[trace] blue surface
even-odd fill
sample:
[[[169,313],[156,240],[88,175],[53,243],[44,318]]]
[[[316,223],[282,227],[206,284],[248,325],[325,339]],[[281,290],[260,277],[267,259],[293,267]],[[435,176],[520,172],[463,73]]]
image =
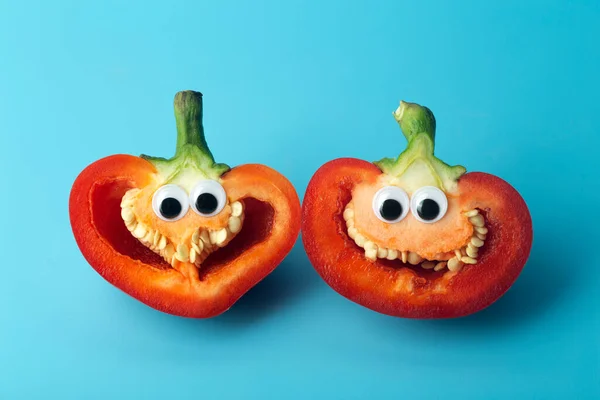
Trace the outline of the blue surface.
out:
[[[600,263],[597,251],[600,194],[596,153],[599,144],[600,7],[598,1],[408,2],[279,1],[263,2],[81,2],[60,0],[53,2],[0,2],[0,167],[2,182],[0,244],[3,256],[0,284],[0,398],[89,399],[124,398],[283,399],[520,398],[529,399],[600,398]],[[397,155],[405,144],[390,113],[402,98],[432,107],[438,119],[437,155],[448,162],[496,174],[511,182],[530,204],[536,237],[530,261],[515,286],[498,303],[473,317],[447,321],[411,321],[382,316],[339,297],[313,272],[299,242],[283,264],[228,312],[212,320],[188,320],[161,314],[131,299],[101,279],[80,255],[70,232],[67,207],[70,186],[81,169],[98,158],[115,153],[171,155],[175,144],[172,95],[185,88],[204,92],[207,139],[217,159],[233,165],[252,162],[268,164],[288,176],[302,195],[313,172],[324,162],[344,155],[370,160]]]

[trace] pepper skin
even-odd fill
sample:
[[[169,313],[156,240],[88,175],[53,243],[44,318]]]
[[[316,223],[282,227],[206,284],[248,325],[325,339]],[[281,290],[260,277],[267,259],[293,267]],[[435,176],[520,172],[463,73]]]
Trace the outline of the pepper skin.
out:
[[[533,235],[531,218],[525,202],[516,190],[505,181],[493,175],[477,172],[466,173],[463,167],[446,165],[434,156],[435,119],[429,109],[413,103],[402,102],[394,115],[408,141],[407,149],[396,159],[385,159],[374,163],[352,158],[337,159],[324,164],[310,180],[302,206],[302,238],[309,260],[322,278],[339,294],[367,308],[393,316],[424,319],[460,317],[474,313],[490,305],[504,294],[516,280],[529,256]],[[382,190],[389,203],[376,196]],[[424,202],[427,193],[431,193],[430,199]]]
[[[145,156],[113,155],[96,161],[83,170],[75,180],[70,194],[69,211],[73,234],[85,259],[107,281],[131,296],[156,309],[174,315],[196,318],[213,317],[227,310],[246,292],[273,271],[293,247],[300,228],[300,203],[295,189],[283,175],[264,165],[250,164],[230,168],[224,164],[216,164],[207,146],[202,125],[202,94],[185,90],[176,94],[174,103],[177,126],[177,150],[174,158],[166,159]],[[205,202],[190,196],[204,193]],[[207,214],[206,206],[215,209],[215,215]],[[177,219],[173,217],[174,212],[181,211]],[[166,193],[161,199],[159,192]]]

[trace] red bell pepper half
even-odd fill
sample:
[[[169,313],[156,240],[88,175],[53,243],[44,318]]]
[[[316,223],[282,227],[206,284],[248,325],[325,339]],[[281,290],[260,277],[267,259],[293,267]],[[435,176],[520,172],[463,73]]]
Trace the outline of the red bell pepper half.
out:
[[[175,156],[171,160],[146,156],[114,155],[96,161],[83,170],[73,184],[69,204],[70,221],[77,244],[85,258],[97,272],[109,282],[140,301],[158,310],[180,316],[200,318],[212,317],[226,311],[246,292],[276,268],[293,246],[300,229],[300,204],[296,191],[288,180],[278,172],[264,165],[248,164],[232,168],[215,162],[207,146],[202,125],[202,94],[186,90],[176,94],[174,103],[177,128],[177,144]]]
[[[533,235],[531,218],[525,202],[516,190],[505,181],[493,175],[477,172],[465,173],[463,166],[449,166],[434,156],[435,118],[429,109],[412,103],[402,102],[393,114],[408,142],[406,150],[396,159],[386,159],[373,163],[351,158],[336,159],[323,165],[311,179],[304,198],[302,216],[302,238],[309,259],[320,276],[336,291],[352,301],[384,314],[410,318],[446,318],[464,316],[478,311],[490,305],[505,293],[518,277],[529,256]]]

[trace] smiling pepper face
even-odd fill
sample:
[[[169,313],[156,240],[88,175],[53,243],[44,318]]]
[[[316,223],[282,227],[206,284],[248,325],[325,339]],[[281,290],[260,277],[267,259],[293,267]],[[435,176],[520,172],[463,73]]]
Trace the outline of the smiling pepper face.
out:
[[[177,184],[178,178],[168,183],[160,180],[142,189],[134,188],[126,192],[121,203],[121,215],[129,231],[143,244],[163,257],[167,263],[177,269],[182,263],[190,263],[198,267],[216,249],[224,247],[241,231],[244,219],[244,210],[243,201],[230,199],[222,185],[222,180],[214,180],[197,175],[187,177],[189,184]]]
[[[393,114],[408,142],[406,149],[396,158],[386,158],[374,163],[352,158],[342,158],[325,163],[313,176],[307,188],[303,203],[303,241],[308,257],[317,271],[330,286],[346,297],[373,310],[392,315],[414,318],[443,318],[467,315],[486,307],[502,295],[516,279],[529,255],[532,239],[531,219],[525,203],[516,190],[500,178],[484,173],[467,173],[463,166],[450,166],[434,156],[435,118],[428,108],[412,103],[402,102]]]
[[[197,318],[213,317],[227,310],[245,293],[276,268],[293,246],[300,230],[300,202],[294,187],[284,176],[266,165],[246,164],[231,167],[216,162],[206,143],[202,121],[202,93],[183,90],[175,95],[174,108],[177,127],[176,155],[168,159],[148,156],[112,155],[93,162],[79,174],[72,187],[69,202],[70,221],[77,244],[92,267],[109,282],[135,298],[157,309],[171,314]]]
[[[194,92],[181,92],[175,98],[175,113],[178,131],[177,151],[174,157],[168,160],[161,158],[142,156],[156,167],[156,171],[150,184],[142,188],[132,188],[124,194],[121,203],[121,216],[131,234],[147,247],[164,258],[167,263],[187,276],[197,274],[193,267],[200,267],[202,263],[211,253],[225,246],[241,231],[244,219],[244,207],[242,199],[232,199],[223,186],[226,179],[221,176],[230,169],[227,165],[215,162],[206,144],[202,130],[200,98]]]
[[[365,250],[365,257],[369,259],[384,258],[390,260],[399,259],[403,262],[438,271],[447,267],[453,271],[459,270],[464,263],[476,264],[478,252],[486,237],[487,230],[484,225],[484,220],[477,210],[462,210],[458,199],[448,196],[438,188],[430,186],[419,188],[416,192],[408,193],[398,186],[379,182],[371,185],[367,184],[356,186],[352,200],[345,208],[344,215],[348,235],[361,247]]]
[[[459,271],[464,264],[476,264],[479,250],[484,244],[487,232],[484,218],[477,209],[466,210],[461,207],[456,181],[466,171],[460,166],[450,167],[433,156],[433,143],[435,128],[435,120],[429,109],[410,103],[402,102],[394,114],[409,140],[407,149],[396,160],[386,159],[376,163],[383,171],[376,181],[360,183],[353,189],[351,201],[345,206],[344,215],[348,236],[365,251],[365,257],[371,260],[379,258],[391,260],[400,259],[405,263],[439,271],[447,268],[452,271]]]

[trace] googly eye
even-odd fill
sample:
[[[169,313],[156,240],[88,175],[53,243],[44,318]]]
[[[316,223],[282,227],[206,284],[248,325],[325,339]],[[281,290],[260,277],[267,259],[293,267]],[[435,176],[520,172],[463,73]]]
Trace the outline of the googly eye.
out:
[[[387,186],[378,190],[373,198],[372,207],[375,214],[381,221],[388,223],[393,223],[401,221],[408,213],[410,206],[409,198],[406,192],[401,188],[394,186]]]
[[[199,182],[198,182],[192,191],[190,197],[190,202],[194,211],[202,216],[209,217],[216,215],[224,208],[227,200],[226,194],[224,189],[217,181],[211,180],[204,180]]]
[[[155,213],[159,218],[165,221],[175,221],[181,219],[187,212],[189,208],[189,203],[188,196],[184,189],[177,185],[171,184],[167,184],[156,190],[152,199],[152,206]]]
[[[438,221],[443,218],[447,211],[448,207],[448,201],[444,192],[436,187],[430,186],[426,186],[420,188],[414,192],[411,198],[411,211],[417,220],[426,223],[433,223]]]

